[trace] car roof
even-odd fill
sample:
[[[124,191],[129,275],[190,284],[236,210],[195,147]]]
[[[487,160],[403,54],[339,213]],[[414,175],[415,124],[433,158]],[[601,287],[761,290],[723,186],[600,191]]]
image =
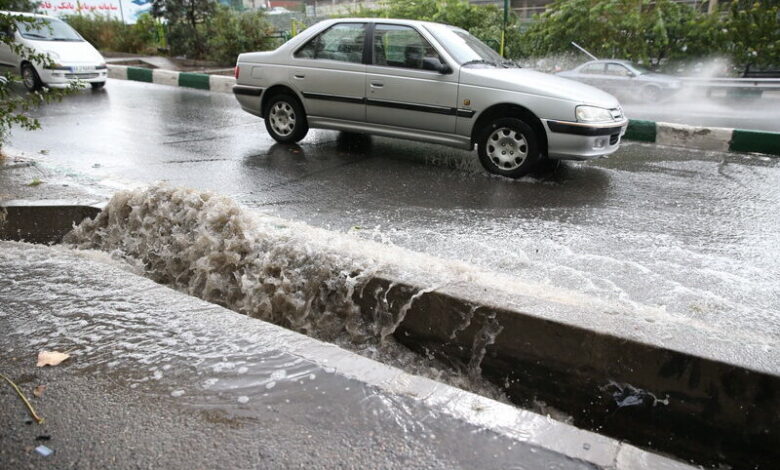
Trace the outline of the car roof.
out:
[[[582,66],[593,64],[616,63],[623,64],[621,65],[633,66],[632,62],[628,60],[620,59],[600,59],[598,60],[594,60],[583,63]]]
[[[362,23],[367,22],[409,25],[423,26],[426,25],[431,25],[452,26],[442,23],[441,23],[408,19],[386,18],[370,17],[362,18],[357,17],[355,18],[339,18],[324,20],[323,22],[333,23],[354,22]]]
[[[39,18],[58,19],[58,18],[42,14],[24,12],[6,11],[0,10],[0,14],[4,15],[17,16],[21,16]]]

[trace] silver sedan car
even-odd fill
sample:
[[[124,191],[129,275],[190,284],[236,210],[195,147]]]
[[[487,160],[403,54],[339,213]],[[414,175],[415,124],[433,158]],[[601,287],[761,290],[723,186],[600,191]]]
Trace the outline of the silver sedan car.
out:
[[[636,98],[649,102],[657,102],[681,90],[682,86],[682,81],[674,76],[652,72],[638,65],[626,60],[593,60],[585,63],[571,70],[558,73],[559,76],[583,82],[620,96]]]
[[[268,133],[278,142],[296,142],[304,138],[310,127],[379,135],[441,144],[472,150],[476,144],[481,163],[490,172],[509,177],[519,177],[529,173],[545,158],[583,160],[606,156],[616,151],[628,123],[618,101],[608,93],[574,81],[513,66],[465,30],[442,24],[408,20],[375,19],[337,19],[320,22],[273,51],[245,53],[238,57],[234,93],[243,109],[264,119]]]

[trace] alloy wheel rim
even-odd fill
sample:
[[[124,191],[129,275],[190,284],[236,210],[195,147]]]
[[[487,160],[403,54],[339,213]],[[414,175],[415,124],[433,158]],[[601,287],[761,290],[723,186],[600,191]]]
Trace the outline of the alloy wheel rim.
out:
[[[23,82],[25,86],[29,89],[30,89],[34,88],[35,82],[34,78],[33,73],[29,67],[25,67],[23,71]]]
[[[293,132],[296,122],[296,116],[294,110],[290,104],[281,100],[280,102],[275,103],[271,110],[269,117],[271,124],[271,126],[276,133],[282,136],[288,136]]]
[[[495,130],[488,138],[486,146],[486,152],[491,162],[498,168],[502,170],[509,171],[516,169],[521,166],[528,156],[528,144],[524,135],[514,129],[507,127],[502,127]]]

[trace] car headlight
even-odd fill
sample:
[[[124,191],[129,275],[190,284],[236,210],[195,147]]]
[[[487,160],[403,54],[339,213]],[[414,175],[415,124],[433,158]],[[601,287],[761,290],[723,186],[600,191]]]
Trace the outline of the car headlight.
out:
[[[606,122],[613,121],[611,112],[607,109],[593,106],[582,105],[577,107],[575,112],[577,121],[582,122]]]

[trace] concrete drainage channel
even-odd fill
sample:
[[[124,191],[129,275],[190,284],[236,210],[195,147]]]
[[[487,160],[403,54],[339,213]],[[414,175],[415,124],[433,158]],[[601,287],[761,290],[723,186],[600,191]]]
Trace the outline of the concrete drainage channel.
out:
[[[584,310],[580,306],[530,299],[519,299],[465,285],[426,289],[422,282],[376,273],[351,295],[364,317],[377,317],[378,313],[398,323],[392,336],[409,348],[438,358],[472,374],[480,374],[506,390],[508,396],[515,404],[532,408],[542,402],[572,417],[573,424],[647,449],[701,465],[727,464],[733,468],[772,468],[780,458],[780,376],[776,351],[766,354],[753,345],[714,339],[705,331],[690,329],[659,346],[656,339],[663,336],[663,324],[638,325],[627,319]],[[92,206],[34,205],[4,207],[0,216],[0,239],[58,243],[73,224],[99,215],[100,209]],[[114,212],[113,218],[128,216]]]

